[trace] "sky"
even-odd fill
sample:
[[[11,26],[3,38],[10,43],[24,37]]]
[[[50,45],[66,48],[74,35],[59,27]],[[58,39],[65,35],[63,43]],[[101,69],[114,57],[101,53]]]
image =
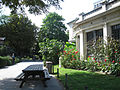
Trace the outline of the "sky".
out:
[[[62,8],[61,10],[57,10],[53,7],[51,7],[49,11],[51,12],[55,12],[62,16],[65,20],[64,22],[65,24],[73,20],[77,17],[78,17],[78,15],[82,12],[86,13],[92,10],[93,10],[94,6],[93,5],[93,3],[100,0],[64,0],[64,2],[61,2],[60,5]],[[41,27],[42,23],[42,21],[45,17],[47,15],[44,14],[35,16],[35,15],[27,13],[27,14],[29,18],[30,20],[31,18],[31,20],[36,26]],[[6,10],[5,8],[5,11],[4,11],[7,15],[9,13],[7,8]]]

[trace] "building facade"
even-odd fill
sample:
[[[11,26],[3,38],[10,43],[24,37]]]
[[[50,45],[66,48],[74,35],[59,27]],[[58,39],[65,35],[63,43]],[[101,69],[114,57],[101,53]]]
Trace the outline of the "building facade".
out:
[[[87,13],[82,14],[82,16],[80,13],[79,20],[75,21],[74,23],[72,22],[68,23],[68,25],[72,24],[72,31],[73,29],[72,34],[76,39],[76,45],[77,49],[81,52],[80,53],[81,58],[86,58],[87,56],[87,42],[94,39],[97,39],[97,37],[103,37],[103,38],[105,41],[108,36],[112,37],[116,39],[120,39],[120,0],[100,0],[100,1],[94,4],[94,9],[91,11]],[[73,38],[73,36],[71,36],[69,37]]]

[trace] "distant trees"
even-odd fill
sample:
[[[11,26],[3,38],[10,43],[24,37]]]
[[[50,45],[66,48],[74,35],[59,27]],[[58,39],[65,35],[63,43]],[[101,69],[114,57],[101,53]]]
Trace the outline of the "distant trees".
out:
[[[44,20],[43,18],[43,24],[41,28],[40,27],[40,31],[38,35],[39,35],[39,41],[45,41],[48,37],[50,40],[55,39],[59,41],[64,41],[65,43],[68,39],[68,37],[65,32],[67,28],[66,27],[64,23],[63,24],[64,19],[61,17],[63,16],[61,16],[54,12],[55,13],[49,13],[45,18]]]
[[[54,65],[55,64],[58,64],[59,56],[60,52],[62,52],[64,47],[64,41],[65,43],[68,39],[68,37],[66,33],[65,34],[66,28],[64,22],[63,24],[64,19],[61,17],[63,16],[61,16],[54,12],[55,13],[49,13],[45,18],[44,20],[43,18],[43,23],[42,28],[41,26],[39,33],[38,31],[38,36],[40,51],[39,51],[42,55],[42,59],[45,61],[52,61]]]
[[[32,23],[28,18],[22,15],[18,15],[14,14],[16,15],[12,15],[8,17],[7,16],[7,21],[6,19],[2,21],[4,23],[0,24],[0,28],[2,33],[1,32],[0,36],[2,36],[6,37],[6,41],[5,39],[7,45],[11,47],[16,53],[16,54],[21,56],[24,55],[29,54],[32,47],[33,47],[34,43],[36,40],[36,31],[38,28],[33,24]]]
[[[18,9],[19,10],[23,12],[25,11],[25,8],[28,8],[28,11],[33,14],[39,14],[47,12],[50,6],[55,6],[56,8],[60,8],[60,5],[59,5],[61,1],[64,1],[62,0],[0,0],[1,5],[4,5],[9,7],[12,11],[12,13],[16,13]]]

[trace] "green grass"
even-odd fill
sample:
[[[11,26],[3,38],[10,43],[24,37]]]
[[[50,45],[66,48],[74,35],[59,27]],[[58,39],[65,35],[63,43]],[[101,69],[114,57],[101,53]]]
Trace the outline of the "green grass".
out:
[[[68,84],[69,90],[85,90],[85,86],[89,87],[88,88],[88,90],[120,90],[120,84],[119,86],[120,81],[120,77],[116,77],[109,75],[105,75],[92,72],[84,71],[77,70],[71,69],[59,68],[60,78],[58,78],[64,85],[65,81],[65,75],[67,72],[68,76]],[[56,73],[57,71],[58,65],[54,66],[54,69]]]

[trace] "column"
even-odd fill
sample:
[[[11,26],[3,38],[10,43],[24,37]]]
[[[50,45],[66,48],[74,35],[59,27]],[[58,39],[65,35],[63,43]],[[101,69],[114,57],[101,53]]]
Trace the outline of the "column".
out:
[[[76,48],[79,52],[80,48],[80,36],[78,34],[76,37]]]
[[[110,36],[111,36],[111,28],[109,24],[105,23],[103,27],[103,38],[107,44],[107,37]]]
[[[82,30],[80,33],[80,58],[81,60],[84,59],[84,32]]]

